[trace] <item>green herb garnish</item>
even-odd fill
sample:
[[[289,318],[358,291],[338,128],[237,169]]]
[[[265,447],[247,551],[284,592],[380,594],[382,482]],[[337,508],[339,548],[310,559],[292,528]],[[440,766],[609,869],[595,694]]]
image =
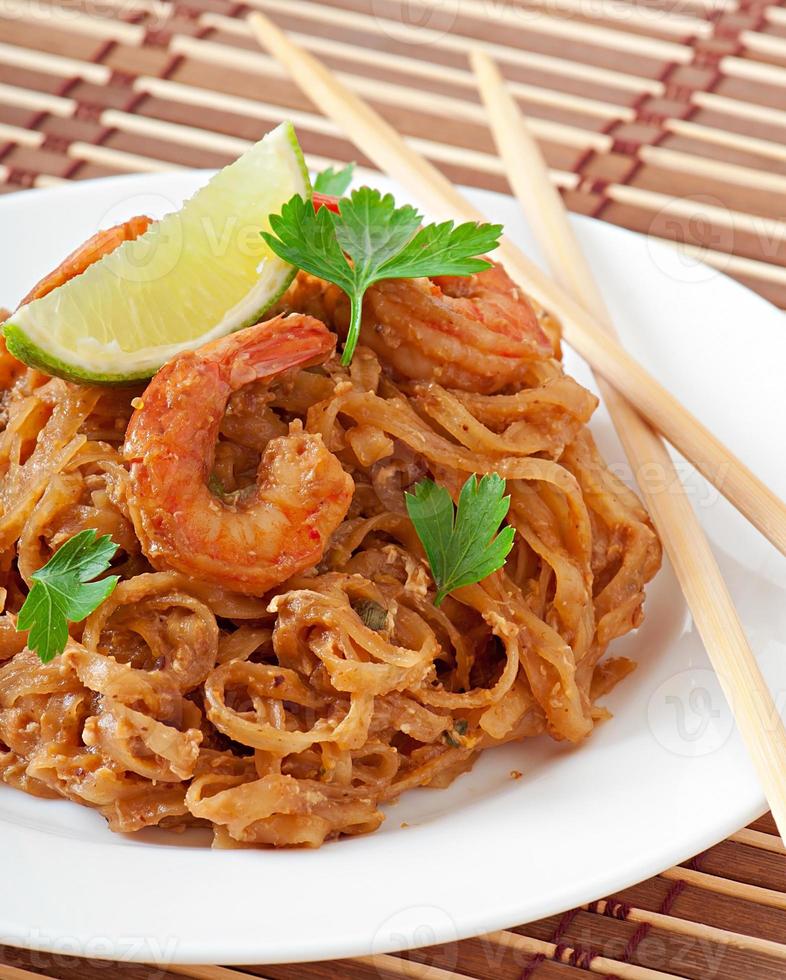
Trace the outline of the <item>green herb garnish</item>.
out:
[[[108,534],[97,538],[95,529],[88,529],[75,535],[59,548],[46,564],[31,575],[34,583],[18,614],[17,628],[22,631],[29,630],[28,647],[37,653],[42,662],[47,663],[64,650],[68,639],[68,622],[81,622],[111,594],[119,580],[119,576],[111,576],[99,581],[90,581],[108,569],[112,558],[118,547]]]
[[[330,165],[317,175],[313,184],[313,191],[327,195],[338,196],[344,195],[354,177],[355,163],[351,162],[339,170]]]
[[[271,232],[260,233],[276,255],[293,265],[338,286],[348,295],[351,305],[350,325],[342,357],[342,365],[350,362],[358,340],[364,291],[379,280],[444,275],[466,276],[487,269],[491,263],[478,257],[497,247],[502,225],[469,222],[456,226],[451,221],[420,227],[423,218],[416,209],[408,205],[397,207],[392,196],[364,186],[340,201],[338,214],[324,207],[315,211],[311,203],[298,196],[291,198],[283,207],[280,214],[270,217]]]
[[[439,606],[447,594],[460,587],[480,581],[504,565],[513,544],[515,530],[511,525],[498,530],[509,509],[510,497],[504,496],[505,482],[497,473],[483,475],[479,482],[475,475],[470,476],[462,488],[456,511],[448,490],[428,479],[419,482],[412,493],[405,493],[407,511],[426,552],[437,589],[434,605]]]

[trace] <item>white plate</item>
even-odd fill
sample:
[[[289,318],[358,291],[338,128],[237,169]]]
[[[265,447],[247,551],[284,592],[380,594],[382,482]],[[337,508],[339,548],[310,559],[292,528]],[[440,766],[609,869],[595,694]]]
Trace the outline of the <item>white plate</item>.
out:
[[[542,739],[489,752],[448,790],[414,790],[390,810],[382,829],[371,836],[332,843],[317,851],[211,851],[192,838],[148,832],[135,838],[111,835],[98,814],[65,801],[42,801],[0,786],[0,856],[6,899],[0,907],[0,943],[146,962],[266,963],[361,955],[447,941],[535,919],[604,896],[685,859],[738,829],[766,807],[670,568],[666,566],[649,589],[646,625],[613,648],[638,660],[640,668],[607,699],[616,717],[577,750]],[[786,325],[780,312],[738,284],[656,242],[603,223],[577,218],[576,226],[629,349],[781,495],[785,495]],[[99,227],[141,211],[163,214],[205,180],[204,173],[116,178],[15,195],[0,199],[0,302],[12,307],[38,277]],[[786,687],[786,562],[700,478],[680,463],[768,681],[783,706]],[[479,208],[504,225],[528,252],[536,251],[511,198],[470,191]],[[601,409],[592,424],[607,459],[625,473],[624,456]],[[585,365],[569,353],[566,366],[587,386],[594,387]]]

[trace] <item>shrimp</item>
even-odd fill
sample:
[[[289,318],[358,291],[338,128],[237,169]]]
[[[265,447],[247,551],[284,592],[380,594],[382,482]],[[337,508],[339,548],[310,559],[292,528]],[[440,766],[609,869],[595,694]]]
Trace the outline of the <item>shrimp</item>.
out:
[[[301,314],[266,321],[177,357],[163,367],[150,382],[128,426],[123,453],[131,468],[124,495],[144,553],[157,569],[170,568],[241,594],[260,595],[292,575],[311,568],[320,560],[329,538],[347,513],[354,491],[354,482],[318,435],[303,432],[300,422],[293,422],[287,435],[272,438],[263,452],[254,486],[225,497],[208,488],[219,430],[230,395],[250,382],[268,382],[285,372],[323,362],[334,352],[335,338],[320,321]]]
[[[494,266],[472,276],[385,280],[369,288],[365,298],[360,342],[373,350],[400,375],[412,380],[435,381],[447,387],[487,394],[497,392],[522,379],[522,363],[544,360],[555,356],[556,351],[533,308],[500,265]],[[334,318],[340,327],[344,318],[337,308]]]
[[[67,256],[55,269],[40,280],[21,301],[20,307],[47,294],[83,272],[91,265],[111,252],[124,242],[136,239],[147,230],[153,219],[141,214],[111,228],[99,231]]]
[[[89,266],[114,250],[123,242],[133,240],[145,232],[153,220],[141,214],[111,228],[99,231],[67,256],[56,268],[41,279],[21,301],[18,308],[44,296],[86,270]],[[4,338],[0,335],[0,390],[6,395],[16,380],[26,372],[28,381],[35,384],[34,379],[45,379],[45,375],[29,369],[8,351]],[[8,310],[0,309],[0,326],[13,315]]]
[[[52,271],[37,282],[21,301],[18,308],[46,295],[50,292],[86,270],[91,265],[126,241],[135,239],[146,231],[153,220],[141,214],[109,229],[99,231],[71,253]],[[0,386],[5,390],[26,367],[8,352],[4,340],[0,339]],[[11,316],[10,310],[0,309],[0,325]]]
[[[335,308],[340,305],[342,297],[347,306],[347,322],[348,320],[348,302],[345,295],[339,287],[303,271],[299,270],[291,285],[275,305],[265,313],[265,318],[272,318],[277,315],[288,313],[304,314],[315,317],[331,327]]]

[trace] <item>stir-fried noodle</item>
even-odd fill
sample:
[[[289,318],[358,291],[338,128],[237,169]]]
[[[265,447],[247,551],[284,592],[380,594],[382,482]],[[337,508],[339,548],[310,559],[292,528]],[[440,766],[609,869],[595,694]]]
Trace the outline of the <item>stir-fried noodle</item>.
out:
[[[542,734],[579,743],[607,713],[597,702],[633,667],[627,659],[604,658],[609,643],[640,624],[644,585],[660,566],[660,546],[640,501],[605,466],[586,427],[597,400],[561,369],[557,324],[524,300],[499,266],[466,279],[386,281],[368,290],[360,346],[350,368],[341,368],[333,348],[347,321],[346,302],[337,290],[300,273],[273,319],[175,359],[144,389],[93,388],[42,375],[3,352],[0,451],[0,547],[4,611],[0,623],[0,773],[7,784],[43,797],[63,797],[100,810],[114,831],[210,824],[218,845],[320,845],[326,838],[375,830],[383,818],[380,806],[413,786],[446,786],[488,747]],[[503,569],[448,596],[439,608],[421,543],[405,511],[403,492],[428,475],[456,495],[469,474],[493,473],[506,478],[516,545]],[[113,536],[118,589],[83,624],[73,625],[65,653],[43,665],[14,627],[33,574],[69,537],[89,527]]]

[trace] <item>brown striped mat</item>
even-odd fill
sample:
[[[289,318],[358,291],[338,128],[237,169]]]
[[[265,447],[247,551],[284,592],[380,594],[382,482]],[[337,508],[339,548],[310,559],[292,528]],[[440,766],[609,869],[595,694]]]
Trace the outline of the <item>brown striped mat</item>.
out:
[[[467,47],[481,41],[501,63],[545,150],[553,175],[573,210],[668,239],[741,280],[785,308],[786,297],[786,8],[761,0],[223,0],[2,0],[0,7],[0,191],[122,172],[222,165],[283,117],[292,117],[314,162],[353,159],[358,153],[335,127],[324,119],[251,39],[242,17],[250,8],[262,9],[329,64],[456,181],[497,189],[506,189],[466,60]]]
[[[680,243],[681,248],[739,279],[784,308],[786,299],[786,8],[760,0],[309,0],[0,0],[0,192],[126,172],[221,166],[282,118],[292,118],[313,165],[364,158],[252,42],[242,18],[253,7],[267,12],[383,113],[412,143],[457,182],[506,190],[465,56],[470,45],[482,42],[500,62],[541,142],[554,177],[572,210]],[[786,853],[768,816],[691,861],[584,909],[471,941],[364,961],[247,969],[149,967],[101,963],[7,948],[0,950],[0,980],[194,977],[203,980],[237,980],[248,975],[278,980],[383,980],[405,977],[415,980],[571,980],[587,973],[624,980],[682,977],[692,980],[784,980],[786,976]]]

